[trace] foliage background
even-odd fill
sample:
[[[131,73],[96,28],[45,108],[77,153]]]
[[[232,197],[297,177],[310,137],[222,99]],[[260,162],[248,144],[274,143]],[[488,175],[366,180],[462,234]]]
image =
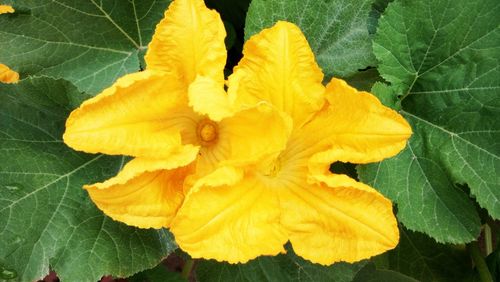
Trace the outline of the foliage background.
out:
[[[220,11],[228,32],[226,43],[229,53],[226,73],[239,61],[244,40],[279,20],[288,20],[301,26],[326,76],[342,77],[360,89],[370,90],[386,105],[398,110],[412,125],[414,134],[405,150],[397,156],[380,163],[360,166],[338,163],[332,165],[332,171],[347,173],[375,187],[394,202],[401,228],[401,241],[397,248],[383,255],[355,264],[340,263],[325,267],[306,262],[291,252],[275,257],[262,257],[243,265],[232,265],[210,261],[196,261],[194,269],[187,268],[183,276],[203,281],[487,281],[487,271],[495,279],[500,279],[500,252],[497,247],[500,212],[500,145],[500,2],[496,0],[393,0],[238,0],[206,0],[207,5]],[[81,188],[82,184],[110,178],[123,166],[127,158],[80,154],[66,147],[61,140],[66,115],[84,100],[108,86],[118,77],[144,68],[143,57],[156,25],[170,1],[166,0],[18,0],[2,2],[15,6],[16,14],[0,16],[0,61],[21,73],[23,80],[15,85],[0,84],[0,280],[31,281],[41,278],[53,268],[62,281],[95,281],[104,275],[128,277],[130,281],[184,281],[178,273],[168,272],[159,262],[174,252],[190,264],[190,259],[178,251],[167,230],[139,230],[111,220],[98,211]]]

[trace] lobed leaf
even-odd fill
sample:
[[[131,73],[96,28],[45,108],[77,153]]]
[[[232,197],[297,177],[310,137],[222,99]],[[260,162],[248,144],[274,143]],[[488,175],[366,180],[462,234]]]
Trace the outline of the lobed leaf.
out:
[[[415,1],[397,1],[390,4],[381,19],[373,45],[375,54],[380,62],[379,69],[381,76],[391,83],[394,92],[400,94],[402,113],[412,126],[414,133],[407,147],[400,155],[380,163],[360,167],[359,172],[361,179],[377,188],[398,205],[398,218],[408,229],[425,232],[440,242],[461,243],[470,242],[479,235],[480,223],[474,204],[458,184],[467,184],[472,197],[496,219],[500,218],[500,180],[498,174],[500,170],[500,78],[500,2],[495,0],[477,1],[428,1],[419,0]]]
[[[348,282],[352,281],[356,275],[363,267],[367,263],[364,261],[352,264],[344,263],[336,263],[330,266],[324,266],[307,261],[295,255],[288,247],[287,254],[283,254],[273,257],[264,256],[253,260],[245,264],[236,264],[220,263],[212,260],[208,261],[204,260],[197,263],[196,271],[199,281],[233,281],[237,282],[266,281],[282,281],[313,282],[327,281]]]
[[[171,235],[165,231],[136,229],[114,221],[102,214],[90,200],[82,185],[106,179],[116,174],[123,164],[123,158],[110,157],[102,155],[90,155],[76,152],[66,146],[61,139],[66,118],[70,111],[88,97],[82,94],[69,82],[43,77],[24,80],[16,85],[0,84],[0,262],[7,269],[15,269],[21,281],[33,281],[43,277],[49,272],[49,267],[57,272],[62,281],[97,281],[102,275],[109,274],[124,277],[155,265],[175,248]]]
[[[266,28],[270,28],[277,20],[286,20],[298,25],[308,40],[319,64],[327,77],[337,76],[346,77],[355,73],[360,69],[376,65],[375,59],[372,53],[371,40],[368,30],[368,16],[374,0],[351,1],[347,0],[327,0],[323,1],[311,0],[253,0],[250,5],[246,20],[245,35],[246,39]]]
[[[144,0],[140,1],[102,0],[81,1],[77,0],[17,0],[12,3],[16,10],[15,14],[0,16],[0,62],[10,65],[23,76],[32,75],[45,75],[57,78],[63,78],[73,83],[82,91],[95,94],[124,74],[140,70],[140,61],[138,55],[142,56],[151,38],[156,24],[161,18],[171,0]]]

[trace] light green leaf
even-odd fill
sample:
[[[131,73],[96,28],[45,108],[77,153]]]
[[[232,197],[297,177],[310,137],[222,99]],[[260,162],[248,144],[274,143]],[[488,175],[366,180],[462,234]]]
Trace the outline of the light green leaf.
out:
[[[440,242],[462,243],[471,241],[479,235],[479,218],[472,201],[456,184],[467,184],[480,206],[486,209],[493,218],[500,218],[500,114],[500,16],[500,2],[495,0],[475,1],[426,1],[398,1],[390,4],[380,22],[374,45],[374,51],[380,62],[379,71],[401,97],[403,114],[413,127],[414,134],[405,150],[396,157],[378,164],[366,166],[359,169],[361,179],[371,184],[394,201],[398,207],[398,217],[407,228],[427,233]]]
[[[400,101],[398,97],[393,88],[392,88],[388,85],[382,82],[376,82],[375,85],[374,83],[370,92],[373,94],[380,100],[382,104],[386,106],[396,110],[400,110],[401,108]]]
[[[73,85],[65,81],[41,77],[22,81],[17,85],[0,84],[0,253],[0,262],[5,268],[15,270],[21,281],[34,281],[49,273],[49,266],[57,272],[62,281],[97,281],[102,275],[111,274],[121,277],[152,267],[175,248],[170,234],[165,231],[141,230],[123,225],[104,216],[90,200],[82,185],[104,180],[116,174],[123,164],[122,158],[83,154],[74,151],[66,146],[61,139],[66,118],[71,110],[85,98]]]
[[[336,76],[347,77],[368,66],[375,66],[376,62],[372,54],[371,39],[368,32],[368,15],[372,7],[373,0],[352,1],[348,0],[327,0],[323,1],[313,0],[253,0],[250,5],[246,20],[245,35],[247,39],[251,36],[272,25],[279,20],[284,20],[292,22],[298,25],[306,36],[316,56],[318,62],[327,77]]]
[[[80,90],[95,94],[124,74],[140,70],[139,52],[147,47],[157,22],[161,19],[170,0],[132,0],[128,1],[114,0],[90,0],[86,1],[74,0],[18,0],[12,2],[17,13],[10,15],[0,15],[0,62],[6,64],[23,75],[45,75],[72,81]]]
[[[297,256],[290,250],[284,255],[280,255],[273,257],[262,256],[245,264],[234,264],[222,263],[211,260],[209,261],[198,261],[196,269],[198,280],[206,282],[217,281],[251,282],[256,281],[273,281],[277,282],[286,281],[309,282],[334,281],[339,282],[351,282],[362,267],[367,263],[365,261],[353,264],[343,263],[336,263],[330,266],[324,266],[312,263]]]

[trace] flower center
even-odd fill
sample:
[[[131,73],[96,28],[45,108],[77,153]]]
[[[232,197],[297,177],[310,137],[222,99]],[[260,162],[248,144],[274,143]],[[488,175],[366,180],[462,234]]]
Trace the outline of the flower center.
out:
[[[274,160],[268,162],[264,162],[262,165],[262,170],[263,175],[273,178],[276,177],[281,170],[282,169],[281,158],[282,157],[279,157]]]
[[[281,168],[279,161],[274,161],[270,166],[268,171],[267,176],[274,177],[277,175]]]
[[[202,145],[208,145],[213,143],[217,140],[218,136],[218,129],[217,124],[210,120],[206,119],[204,119],[198,124],[197,131],[197,135]]]

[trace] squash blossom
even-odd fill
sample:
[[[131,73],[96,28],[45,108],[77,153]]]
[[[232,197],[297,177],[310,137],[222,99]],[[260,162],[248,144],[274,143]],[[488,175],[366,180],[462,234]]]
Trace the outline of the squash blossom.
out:
[[[289,241],[297,254],[316,263],[329,264],[339,261],[353,262],[373,256],[395,247],[399,239],[398,229],[391,202],[372,188],[345,175],[331,173],[328,168],[332,162],[370,163],[392,156],[403,149],[411,133],[409,125],[398,113],[384,106],[371,94],[358,91],[339,79],[332,79],[325,88],[322,83],[323,75],[305,38],[298,27],[288,22],[279,22],[249,39],[245,44],[242,59],[227,82],[227,93],[224,89],[223,69],[226,57],[224,43],[225,31],[219,15],[214,11],[207,9],[202,0],[174,0],[157,27],[145,58],[148,67],[145,71],[124,76],[111,87],[81,105],[68,118],[64,140],[70,147],[87,152],[135,156],[117,176],[104,182],[85,186],[95,204],[112,218],[142,228],[169,227],[179,246],[195,258],[209,258],[234,263],[247,261],[261,255],[274,255],[285,252],[284,245]]]

